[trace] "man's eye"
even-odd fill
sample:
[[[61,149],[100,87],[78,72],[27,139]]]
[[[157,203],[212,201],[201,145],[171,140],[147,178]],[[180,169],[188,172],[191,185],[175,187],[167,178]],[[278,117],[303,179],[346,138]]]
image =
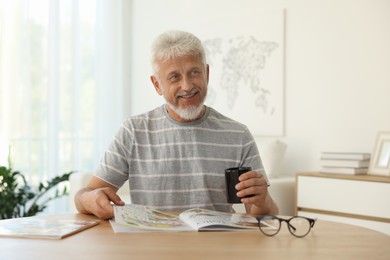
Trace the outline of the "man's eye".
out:
[[[191,75],[194,76],[196,76],[200,74],[200,71],[196,70],[192,70],[194,71],[191,71]]]
[[[171,75],[169,78],[170,81],[176,81],[179,77],[179,76],[175,74],[176,75]]]

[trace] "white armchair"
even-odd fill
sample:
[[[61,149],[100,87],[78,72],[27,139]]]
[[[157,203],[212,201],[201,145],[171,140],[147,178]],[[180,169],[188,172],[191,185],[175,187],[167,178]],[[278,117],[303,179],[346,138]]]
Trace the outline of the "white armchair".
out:
[[[294,177],[281,177],[281,171],[284,159],[285,152],[287,148],[286,144],[278,140],[274,140],[267,144],[264,148],[264,150],[260,150],[260,152],[264,167],[269,177],[270,184],[269,191],[272,197],[278,206],[280,215],[292,216],[294,214],[294,210],[295,186],[295,181]]]
[[[270,183],[269,191],[273,199],[278,206],[280,215],[291,216],[294,214],[294,210],[295,186],[295,181],[294,177],[281,177],[281,168],[283,164],[284,159],[284,155],[287,148],[286,144],[278,140],[274,140],[265,145],[260,147],[260,154],[262,159],[263,165],[267,173],[268,178]],[[238,212],[244,212],[244,208],[242,204],[235,204],[234,209]]]
[[[277,140],[271,142],[264,147],[264,150],[260,150],[265,169],[269,177],[270,185],[269,191],[272,197],[279,208],[279,214],[282,215],[290,216],[294,214],[294,196],[295,182],[293,177],[288,177],[280,178],[279,175],[284,155],[287,145]],[[78,173],[71,175],[70,180],[69,205],[69,210],[72,212],[77,212],[74,203],[74,197],[78,190],[86,186],[91,176],[90,173]],[[125,183],[118,192],[122,199],[127,203],[131,203],[129,193],[129,187],[128,183]],[[242,204],[235,204],[234,209],[238,212],[244,212],[244,208]]]
[[[270,184],[269,191],[273,199],[279,208],[279,215],[291,216],[294,215],[294,209],[295,201],[294,203],[295,193],[295,179],[292,177],[286,177],[282,178],[274,178],[270,179]]]

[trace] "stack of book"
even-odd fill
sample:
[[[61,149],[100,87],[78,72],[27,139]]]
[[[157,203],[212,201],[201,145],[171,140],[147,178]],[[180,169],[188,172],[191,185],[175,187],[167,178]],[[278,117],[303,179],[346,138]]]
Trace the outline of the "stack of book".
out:
[[[367,174],[370,161],[370,153],[354,153],[332,152],[322,152],[320,161],[321,165],[321,172],[326,173],[343,174],[358,175]]]

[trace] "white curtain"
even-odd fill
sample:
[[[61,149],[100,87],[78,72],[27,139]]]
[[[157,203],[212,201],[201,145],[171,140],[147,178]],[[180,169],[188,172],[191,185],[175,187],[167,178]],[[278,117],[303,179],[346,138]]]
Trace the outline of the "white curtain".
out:
[[[130,44],[126,44],[129,38],[131,24],[129,24],[130,2],[117,0],[112,1],[96,0],[71,0],[67,1],[53,0],[0,0],[0,165],[7,165],[8,148],[11,147],[11,158],[14,169],[24,173],[32,185],[69,171],[85,172],[95,170],[106,147],[128,112],[123,101],[129,100],[128,93],[128,56]],[[63,199],[54,204],[49,211],[66,211],[67,200]]]

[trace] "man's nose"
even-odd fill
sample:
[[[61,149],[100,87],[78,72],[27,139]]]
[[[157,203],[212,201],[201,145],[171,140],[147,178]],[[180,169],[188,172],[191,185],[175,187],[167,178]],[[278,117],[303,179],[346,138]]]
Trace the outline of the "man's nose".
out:
[[[185,77],[184,77],[181,85],[181,89],[185,91],[191,91],[191,90],[193,87],[193,85],[190,79],[191,78]]]

